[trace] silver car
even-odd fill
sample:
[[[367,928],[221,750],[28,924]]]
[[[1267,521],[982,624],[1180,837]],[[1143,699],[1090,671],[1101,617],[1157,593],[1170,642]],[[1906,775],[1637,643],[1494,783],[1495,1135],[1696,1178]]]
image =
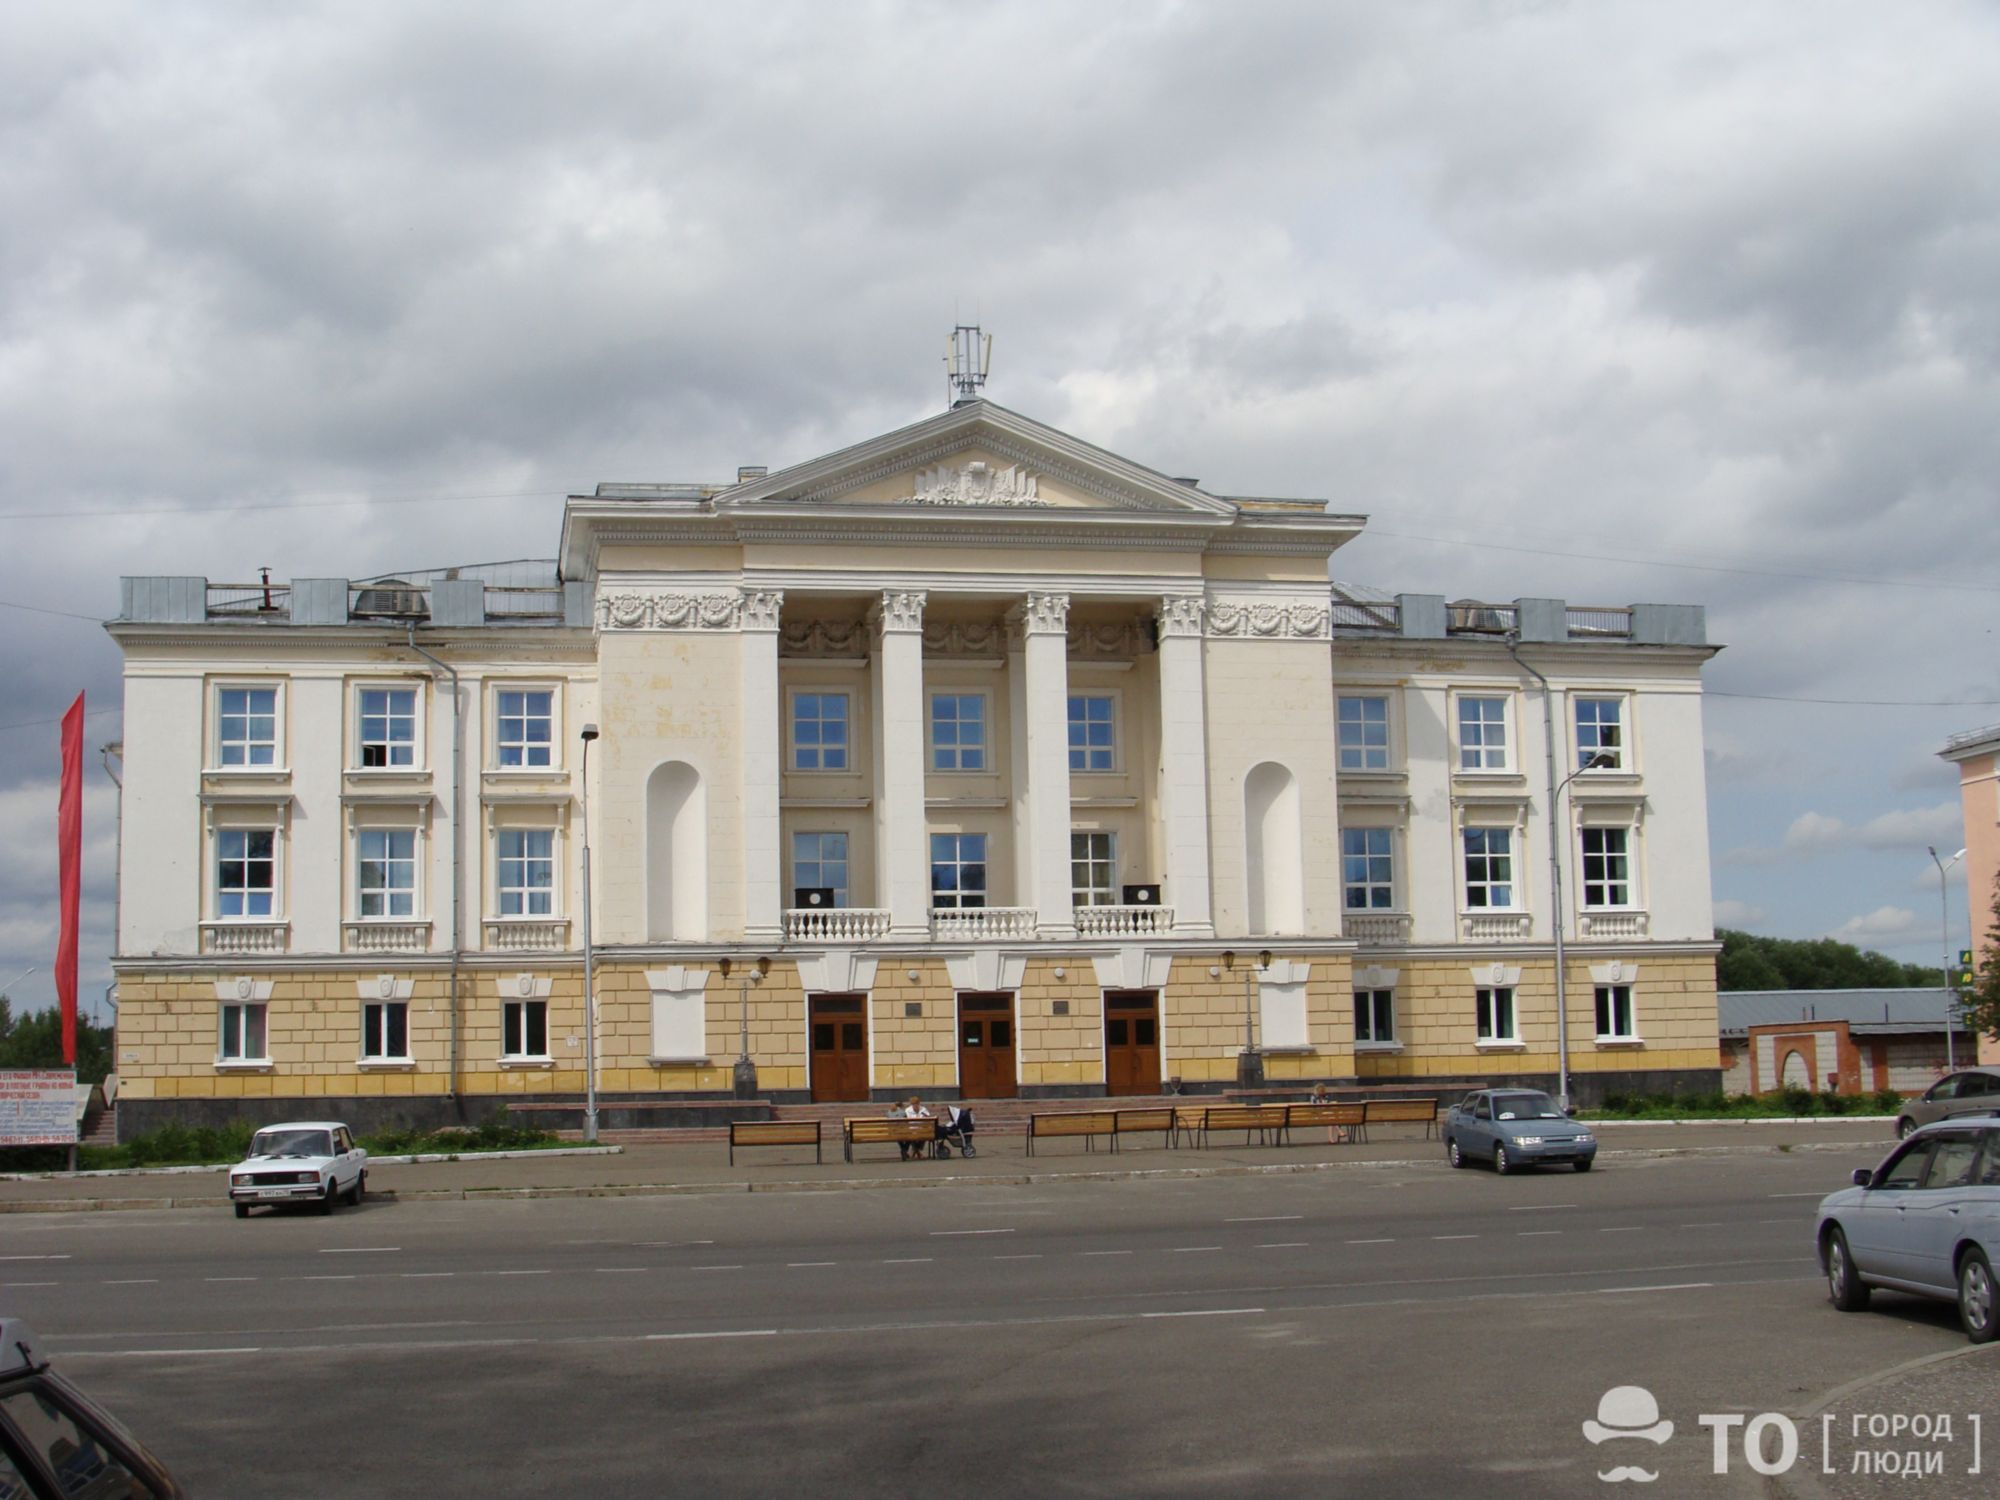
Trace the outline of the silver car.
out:
[[[1481,1090],[1468,1094],[1448,1112],[1441,1129],[1451,1166],[1463,1167],[1474,1161],[1490,1162],[1501,1175],[1535,1164],[1567,1163],[1579,1172],[1591,1170],[1598,1144],[1590,1128],[1570,1118],[1547,1093],[1517,1088]]]
[[[1949,1118],[1970,1114],[1984,1115],[2000,1109],[2000,1070],[1972,1068],[1951,1073],[1938,1080],[1918,1098],[1904,1101],[1895,1130],[1899,1137],[1907,1137],[1915,1128]]]
[[[1832,1303],[1843,1312],[1864,1309],[1876,1287],[1956,1302],[1966,1335],[1975,1343],[1991,1342],[2000,1331],[1993,1266],[2000,1257],[2000,1119],[1960,1119],[1918,1128],[1875,1169],[1855,1169],[1852,1186],[1828,1195],[1819,1206],[1817,1248]]]

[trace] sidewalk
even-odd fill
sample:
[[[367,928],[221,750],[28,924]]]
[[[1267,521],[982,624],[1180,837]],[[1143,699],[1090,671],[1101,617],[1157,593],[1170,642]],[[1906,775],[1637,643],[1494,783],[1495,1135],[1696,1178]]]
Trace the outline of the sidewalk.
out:
[[[369,1173],[370,1193],[410,1200],[480,1196],[562,1196],[928,1187],[967,1182],[1020,1183],[1086,1176],[1110,1179],[1419,1165],[1444,1167],[1442,1146],[1417,1130],[1379,1128],[1370,1144],[1301,1143],[1283,1147],[1213,1145],[1205,1149],[1168,1149],[1154,1141],[1086,1152],[1076,1141],[1044,1141],[1030,1158],[1021,1136],[994,1137],[972,1158],[902,1162],[886,1147],[862,1148],[855,1163],[843,1162],[837,1135],[826,1143],[824,1165],[815,1165],[809,1148],[740,1148],[733,1168],[724,1142],[632,1144],[612,1155],[521,1157],[376,1166]],[[1875,1163],[1894,1142],[1881,1122],[1693,1123],[1666,1128],[1604,1123],[1600,1156],[1607,1167],[1626,1158],[1689,1155],[1756,1155],[1789,1150],[1826,1150],[1859,1164]],[[225,1168],[202,1171],[0,1182],[0,1213],[218,1206],[226,1202]]]

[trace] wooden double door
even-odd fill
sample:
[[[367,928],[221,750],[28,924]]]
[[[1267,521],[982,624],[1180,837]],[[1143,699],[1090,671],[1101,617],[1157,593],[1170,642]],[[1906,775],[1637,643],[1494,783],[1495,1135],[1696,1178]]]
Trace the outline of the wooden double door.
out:
[[[1161,1083],[1158,992],[1150,990],[1109,990],[1104,995],[1106,1093],[1115,1096],[1158,1095]]]
[[[1006,1099],[1018,1096],[1013,1006],[1011,993],[963,993],[958,998],[958,1051],[960,1096],[969,1099]]]
[[[816,994],[809,997],[809,1075],[812,1102],[867,1101],[870,1097],[866,1021],[866,996],[859,994]]]

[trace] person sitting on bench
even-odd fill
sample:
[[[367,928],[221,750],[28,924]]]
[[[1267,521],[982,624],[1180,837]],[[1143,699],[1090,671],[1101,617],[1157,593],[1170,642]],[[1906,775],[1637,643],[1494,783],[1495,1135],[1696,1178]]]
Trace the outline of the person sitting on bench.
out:
[[[910,1119],[932,1119],[933,1114],[918,1096],[911,1096],[898,1108],[893,1108],[890,1112],[892,1116],[899,1114]],[[922,1159],[927,1153],[927,1148],[920,1143],[906,1141],[898,1144],[903,1159]]]

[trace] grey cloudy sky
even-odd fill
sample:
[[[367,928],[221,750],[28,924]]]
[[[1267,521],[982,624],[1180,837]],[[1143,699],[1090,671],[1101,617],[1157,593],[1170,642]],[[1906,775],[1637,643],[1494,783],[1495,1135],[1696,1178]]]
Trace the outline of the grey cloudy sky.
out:
[[[115,613],[120,573],[341,574],[554,553],[562,494],[603,480],[709,478],[801,460],[940,408],[942,335],[960,315],[996,332],[993,398],[1161,469],[1232,491],[1315,495],[1374,518],[1336,572],[1372,586],[1472,596],[1704,602],[1724,653],[1710,670],[1711,819],[1720,918],[1787,936],[1835,933],[1915,959],[1936,954],[1939,892],[1924,846],[1959,847],[1954,777],[1934,753],[1948,732],[2000,720],[1994,482],[2000,471],[2000,179],[1991,101],[2000,91],[2000,13],[1987,4],[758,4],[70,4],[0,9],[0,683],[0,980],[33,963],[16,1001],[46,1004],[53,942],[55,716],[85,686],[93,745],[119,735],[117,653],[94,621]],[[107,981],[113,801],[92,757],[84,986]]]

